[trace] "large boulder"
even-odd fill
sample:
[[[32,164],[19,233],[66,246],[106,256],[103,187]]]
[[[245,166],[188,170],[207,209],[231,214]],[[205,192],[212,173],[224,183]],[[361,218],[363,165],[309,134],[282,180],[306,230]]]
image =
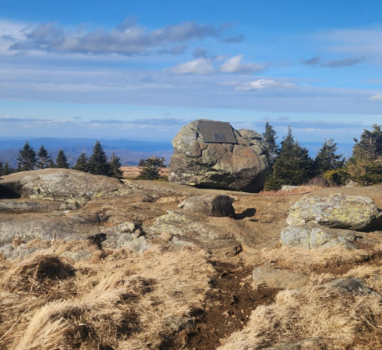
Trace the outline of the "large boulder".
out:
[[[0,198],[9,198],[10,196],[34,199],[38,199],[63,202],[77,206],[83,206],[91,199],[108,193],[117,191],[123,187],[119,180],[105,176],[98,176],[79,171],[66,169],[45,169],[32,171],[16,173],[0,178]]]
[[[174,153],[171,159],[169,181],[184,184],[193,184],[202,187],[210,187],[255,192],[260,190],[264,183],[266,177],[271,171],[266,154],[265,147],[260,135],[254,131],[250,130],[233,130],[236,140],[236,144],[230,143],[209,143],[204,140],[199,125],[200,120],[196,120],[182,128],[179,133],[175,136],[172,142],[174,149]]]
[[[371,226],[380,219],[379,211],[373,201],[369,198],[361,196],[354,196],[337,193],[325,197],[309,196],[305,197],[298,201],[292,206],[287,220],[287,224],[292,226],[303,225],[310,222],[329,227],[347,229],[359,231],[367,228]]]

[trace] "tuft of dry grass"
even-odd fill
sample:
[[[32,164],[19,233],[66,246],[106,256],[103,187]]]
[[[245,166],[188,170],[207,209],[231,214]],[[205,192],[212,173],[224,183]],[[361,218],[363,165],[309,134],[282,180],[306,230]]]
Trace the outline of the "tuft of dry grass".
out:
[[[187,318],[193,316],[193,310],[202,308],[205,295],[210,288],[209,283],[216,272],[208,262],[208,254],[198,248],[189,248],[178,251],[164,251],[154,248],[144,253],[138,253],[122,250],[111,250],[96,254],[91,259],[70,263],[53,253],[68,248],[70,244],[54,242],[45,249],[21,262],[9,262],[3,265],[4,272],[0,277],[1,290],[0,295],[0,350],[28,350],[69,349],[91,350],[96,349],[158,349],[174,332],[166,325],[171,317]]]
[[[323,188],[320,186],[302,185],[304,186],[299,186],[296,188],[289,190],[269,191],[262,191],[258,194],[265,196],[272,197],[276,197],[294,195],[299,195],[309,193],[316,190]]]

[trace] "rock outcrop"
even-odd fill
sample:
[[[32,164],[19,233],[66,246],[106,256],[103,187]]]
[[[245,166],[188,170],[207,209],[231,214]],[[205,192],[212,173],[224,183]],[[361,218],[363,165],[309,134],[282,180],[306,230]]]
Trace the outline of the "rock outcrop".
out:
[[[294,204],[287,219],[287,225],[302,225],[311,222],[316,223],[322,226],[355,230],[363,230],[372,224],[377,218],[379,213],[377,208],[373,201],[369,198],[361,196],[353,196],[336,193],[331,195],[323,197],[311,196],[305,197]]]
[[[325,197],[307,196],[298,201],[292,206],[288,217],[286,221],[288,225],[281,232],[281,244],[287,246],[308,249],[328,249],[336,246],[341,245],[349,249],[358,249],[354,243],[357,238],[362,238],[358,231],[365,230],[379,224],[381,217],[378,209],[372,200],[366,197],[346,195],[338,193],[335,193]]]
[[[36,199],[55,201],[71,204],[75,207],[83,206],[91,199],[109,193],[117,191],[121,189],[122,185],[119,180],[105,176],[98,176],[78,171],[66,169],[45,169],[33,171],[16,173],[7,176],[0,179],[0,198],[9,198],[10,195],[18,196],[23,198]]]
[[[234,209],[232,205],[234,199],[230,197],[225,195],[220,195],[209,194],[201,196],[192,197],[185,200],[179,204],[179,207],[186,211],[204,214],[204,215],[216,217],[224,217],[228,216],[230,217],[234,217],[235,213]]]
[[[281,269],[277,269],[270,267],[259,267],[253,270],[253,280],[256,287],[262,287],[282,289],[296,289],[301,287],[307,283],[309,279],[308,277],[299,273],[291,271]]]
[[[207,143],[203,138],[199,125],[200,120],[196,120],[182,128],[179,133],[175,136],[172,142],[174,149],[174,153],[171,159],[169,181],[184,184],[193,184],[202,187],[218,188],[254,192],[259,191],[262,187],[266,177],[271,171],[265,151],[264,145],[259,134],[251,130],[233,130],[237,143]]]

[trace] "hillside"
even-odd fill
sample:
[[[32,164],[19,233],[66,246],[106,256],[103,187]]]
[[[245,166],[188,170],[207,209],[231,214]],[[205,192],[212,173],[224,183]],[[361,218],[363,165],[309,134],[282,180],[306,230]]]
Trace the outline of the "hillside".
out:
[[[197,188],[164,182],[119,180],[70,170],[48,169],[5,176],[0,181],[1,278],[1,302],[0,349],[47,349],[253,349],[381,349],[382,237],[381,215],[376,210],[382,208],[382,186],[320,189],[306,188],[306,194],[270,193],[257,194]],[[322,210],[329,208],[323,217],[330,217],[328,226],[320,218],[313,228],[322,236],[309,248],[290,246],[280,240],[281,236],[297,217],[308,221],[310,213],[302,211],[304,201],[312,201]],[[343,201],[338,210],[323,204],[338,197]],[[301,228],[310,231],[311,222]],[[312,209],[314,215],[321,215],[316,209]]]

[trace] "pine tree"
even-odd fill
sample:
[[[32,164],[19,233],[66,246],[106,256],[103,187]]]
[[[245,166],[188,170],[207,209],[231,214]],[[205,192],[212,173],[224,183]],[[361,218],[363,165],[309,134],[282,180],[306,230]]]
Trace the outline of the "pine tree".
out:
[[[375,160],[382,156],[382,134],[381,125],[374,124],[371,131],[364,129],[364,130],[359,141],[355,138],[353,139],[356,143],[353,148],[353,157],[360,158],[366,158],[371,160]]]
[[[120,168],[121,168],[121,165],[120,158],[116,156],[114,152],[113,152],[109,162],[110,166],[110,176],[118,178],[121,178],[123,173],[122,172]]]
[[[276,132],[271,125],[270,125],[268,121],[265,126],[265,131],[262,135],[263,141],[265,142],[268,158],[270,165],[273,165],[275,161],[279,154],[279,147],[276,143],[276,139],[279,138],[275,135],[277,134]]]
[[[345,159],[340,155],[336,155],[337,147],[337,143],[335,143],[333,139],[326,140],[326,138],[322,147],[319,151],[314,161],[315,169],[318,174],[322,174],[330,170],[334,170],[343,167]]]
[[[165,162],[165,158],[160,158],[153,156],[153,157],[145,159],[140,160],[141,167],[143,164],[143,168],[140,174],[137,178],[137,179],[146,180],[155,180],[160,178],[161,177],[159,173],[160,169],[160,167],[165,167],[164,160]]]
[[[38,154],[37,155],[39,159],[37,163],[37,168],[42,169],[44,169],[50,167],[51,163],[51,160],[46,149],[45,149],[43,145],[42,145],[39,150]]]
[[[19,151],[19,155],[17,159],[19,163],[18,167],[19,171],[28,171],[33,170],[36,165],[37,161],[36,153],[35,152],[28,142],[27,141],[22,150]]]
[[[313,162],[309,155],[308,150],[300,145],[293,137],[291,128],[289,127],[287,135],[281,143],[280,152],[279,156],[276,161],[273,168],[274,168],[273,176],[278,180],[280,184],[291,185],[301,185],[313,176]]]
[[[3,176],[8,175],[14,172],[14,169],[10,166],[9,162],[6,161],[4,164],[4,167],[2,173]]]
[[[85,153],[81,153],[76,162],[75,166],[73,166],[73,169],[76,170],[84,172],[89,172],[88,159]]]
[[[69,167],[69,162],[68,164],[67,159],[62,149],[58,153],[56,160],[56,168],[64,168],[68,169]]]
[[[3,164],[0,160],[0,176],[4,175],[3,174]]]
[[[99,141],[96,141],[96,142],[93,148],[93,152],[90,158],[88,163],[89,167],[89,172],[96,175],[109,175],[110,171],[110,165],[108,161],[107,157]]]

